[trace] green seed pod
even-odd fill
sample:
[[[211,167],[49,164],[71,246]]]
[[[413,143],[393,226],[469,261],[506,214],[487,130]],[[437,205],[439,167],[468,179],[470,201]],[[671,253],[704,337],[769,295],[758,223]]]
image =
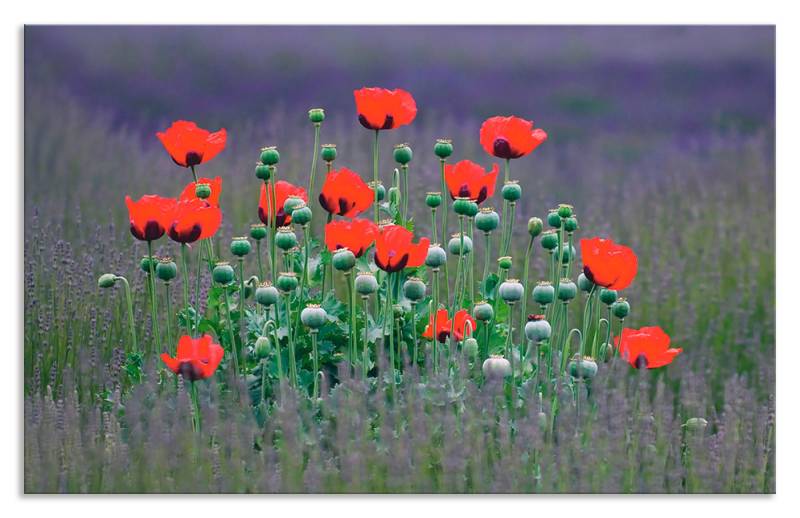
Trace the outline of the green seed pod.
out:
[[[255,176],[259,179],[265,182],[271,178],[272,174],[272,167],[264,164],[258,163],[255,167]]]
[[[557,209],[558,213],[561,218],[569,218],[573,213],[573,206],[568,204],[559,204]]]
[[[479,346],[477,341],[475,338],[469,337],[464,340],[462,344],[462,353],[466,355],[470,359],[474,359],[477,357],[479,350]]]
[[[502,256],[497,259],[498,265],[501,270],[509,271],[513,264],[512,257],[510,256]]]
[[[266,336],[260,336],[255,343],[254,352],[257,358],[262,359],[267,358],[270,352],[270,339]]]
[[[500,380],[511,375],[511,366],[509,361],[499,355],[492,355],[483,362],[482,369],[483,374],[487,379]]]
[[[177,276],[178,270],[176,263],[170,257],[162,257],[159,261],[155,269],[156,276],[161,280],[165,282],[169,282]]]
[[[342,248],[333,253],[332,262],[333,267],[339,271],[346,272],[351,270],[355,266],[356,258],[353,252],[346,248]]]
[[[580,379],[589,379],[594,378],[597,373],[598,367],[594,359],[588,356],[579,357],[579,355],[575,355],[568,365],[568,371],[573,378]]]
[[[528,231],[531,237],[534,238],[541,234],[543,230],[543,223],[541,219],[537,217],[533,217],[528,220],[528,226],[527,224]]]
[[[323,122],[325,118],[325,114],[323,108],[313,108],[315,109],[310,109],[308,113],[310,121],[315,124],[319,124]]]
[[[619,298],[616,302],[612,304],[612,311],[613,315],[620,319],[623,319],[627,317],[630,311],[630,305],[625,298]]]
[[[397,206],[400,202],[401,198],[400,188],[394,186],[389,189],[388,193],[389,197],[389,202],[393,205]]]
[[[564,220],[564,229],[569,233],[575,232],[578,228],[578,220],[574,215]]]
[[[426,266],[433,268],[438,268],[445,264],[447,260],[447,256],[445,251],[442,247],[437,244],[433,244],[429,246],[429,247],[425,262]]]
[[[547,221],[548,225],[556,229],[561,227],[562,221],[561,217],[558,213],[557,209],[552,209],[548,212]]]
[[[558,247],[558,236],[556,230],[548,230],[543,232],[540,241],[541,245],[544,249],[552,251]]]
[[[269,166],[273,166],[278,164],[280,160],[280,155],[276,147],[272,146],[273,147],[268,147],[262,148],[260,158],[261,164]]]
[[[256,224],[252,224],[250,227],[250,237],[258,241],[267,237],[268,233],[268,230],[265,224],[261,223]]]
[[[479,213],[475,217],[475,225],[477,229],[485,233],[493,231],[499,226],[500,218],[498,213],[492,208],[486,207],[480,209]]]
[[[425,297],[426,291],[426,285],[421,279],[414,277],[409,277],[403,285],[403,292],[406,298],[414,302],[421,300]]]
[[[297,236],[290,226],[279,227],[275,237],[275,245],[283,251],[288,251],[298,245]]]
[[[608,288],[603,288],[600,290],[599,297],[601,302],[607,305],[612,305],[617,299],[618,295],[616,290],[606,289]]]
[[[453,234],[448,244],[448,251],[453,255],[468,255],[473,249],[473,244],[471,239],[465,234]],[[463,243],[463,249],[462,246],[462,241]]]
[[[140,269],[146,273],[150,274],[150,266],[152,261],[154,269],[157,262],[154,256],[152,259],[148,256],[143,256],[139,263]]]
[[[284,293],[289,293],[295,290],[299,284],[295,272],[280,272],[276,283],[279,290]]]
[[[577,279],[577,284],[580,290],[587,293],[591,291],[595,284],[590,280],[588,278],[584,273],[580,273]]]
[[[230,245],[230,250],[232,254],[238,257],[243,257],[247,255],[251,250],[251,245],[249,241],[246,237],[241,236],[232,238]]]
[[[534,301],[541,305],[546,305],[552,303],[555,297],[555,289],[551,283],[546,281],[542,281],[537,284],[532,291],[532,296]]]
[[[386,196],[386,190],[381,182],[377,182],[377,188],[378,200],[379,202],[384,200]],[[368,183],[368,185],[374,192],[376,183],[373,181]]]
[[[568,243],[564,243],[562,246],[561,258],[563,265],[574,260],[576,254],[576,250],[574,246],[572,246]]]
[[[117,278],[114,274],[107,273],[101,275],[98,280],[98,287],[103,288],[109,288],[114,286]]]
[[[524,287],[517,279],[509,279],[500,284],[498,289],[498,293],[503,300],[508,303],[513,303],[521,300],[524,295]]]
[[[306,205],[305,201],[301,197],[294,195],[289,195],[285,201],[283,207],[283,208],[287,215],[293,216],[294,210],[301,207]]]
[[[473,309],[473,315],[476,320],[486,322],[491,320],[494,316],[494,311],[492,307],[488,302],[484,301],[478,301],[475,305]]]
[[[703,418],[699,417],[694,417],[689,419],[688,419],[684,425],[687,429],[693,432],[703,432],[706,428],[708,424],[707,420]]]
[[[479,210],[479,206],[476,202],[471,200],[467,207],[466,213],[464,215],[471,219],[472,218],[473,218],[478,214]]]
[[[517,181],[512,180],[512,181],[505,182],[501,192],[503,199],[510,202],[515,202],[521,198],[522,193],[522,189]]]
[[[548,321],[544,319],[544,315],[532,315],[528,317],[528,321],[524,327],[524,331],[527,339],[537,343],[549,339],[551,336],[552,331],[551,326]]]
[[[291,214],[292,222],[297,224],[303,226],[307,225],[312,219],[312,211],[306,204],[296,207]]]
[[[399,164],[403,165],[407,165],[411,161],[413,157],[413,153],[411,147],[406,143],[395,145],[393,154],[394,160]]]
[[[300,318],[302,323],[309,328],[316,330],[322,327],[327,322],[327,313],[323,308],[316,304],[308,304],[301,312]]]
[[[448,139],[437,139],[437,140],[434,146],[434,152],[436,156],[443,160],[450,156],[453,152],[453,148],[452,141]]]
[[[471,200],[467,197],[456,197],[453,203],[453,209],[455,213],[461,215],[465,215],[468,213]]]
[[[337,155],[337,150],[335,144],[323,144],[321,148],[321,152],[320,157],[321,155],[322,160],[328,163],[332,163],[336,159]]]
[[[441,205],[442,201],[442,194],[439,192],[428,192],[425,199],[426,205],[430,208],[435,208]]]
[[[255,294],[255,300],[261,305],[268,307],[273,305],[278,302],[279,293],[276,287],[272,286],[272,284],[268,282],[264,282],[257,287]]]
[[[560,281],[558,289],[558,296],[559,300],[566,302],[573,299],[577,296],[577,287],[575,283],[569,279],[565,278]]]
[[[355,280],[355,286],[357,293],[363,296],[367,296],[377,291],[378,287],[378,283],[377,280],[373,274],[368,272],[363,272],[358,274]]]
[[[212,272],[212,277],[215,282],[224,285],[228,285],[233,281],[235,277],[235,273],[233,267],[227,262],[217,262]]]
[[[197,183],[195,187],[195,193],[196,197],[202,199],[206,199],[211,196],[212,192],[210,184],[206,183]]]

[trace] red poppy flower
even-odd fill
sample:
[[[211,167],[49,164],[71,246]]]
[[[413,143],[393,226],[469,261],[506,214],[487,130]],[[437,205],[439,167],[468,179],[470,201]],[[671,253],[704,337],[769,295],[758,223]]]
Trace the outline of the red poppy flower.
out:
[[[472,331],[476,328],[476,322],[470,315],[468,311],[462,309],[455,313],[454,318],[454,322],[448,318],[448,310],[439,308],[437,312],[436,317],[436,338],[438,342],[445,343],[450,334],[451,324],[453,327],[453,333],[457,341],[463,340],[466,323],[470,322]],[[430,315],[429,322],[422,336],[429,339],[433,338],[434,315]]]
[[[176,200],[172,198],[166,198],[156,195],[144,195],[136,203],[128,195],[125,199],[129,214],[131,232],[135,238],[144,241],[151,241],[159,239],[165,232],[171,223]]]
[[[328,223],[325,227],[325,241],[326,245],[331,252],[343,248],[349,249],[356,257],[360,257],[373,243],[378,232],[378,228],[371,220],[365,219],[356,219],[351,221],[341,220]]]
[[[325,179],[325,183],[322,187],[322,192],[319,193],[319,203],[324,209],[332,214],[352,218],[371,207],[375,199],[375,193],[357,173],[343,166],[340,170],[332,170]]]
[[[392,224],[381,227],[375,239],[376,247],[374,260],[377,266],[387,272],[395,272],[407,267],[417,267],[424,263],[429,247],[429,238],[421,238],[418,244],[412,244],[413,233],[405,228]]]
[[[374,88],[364,88],[354,91],[354,95],[359,122],[366,128],[376,130],[386,130],[409,124],[414,120],[417,110],[415,100],[409,92],[401,89],[390,90],[372,87]]]
[[[197,199],[196,192],[196,187],[197,183],[204,184],[209,184],[211,189],[211,195],[204,200],[208,202],[213,206],[218,207],[222,188],[222,178],[218,176],[213,179],[205,178],[199,178],[198,182],[192,182],[187,185],[181,193],[178,200]]]
[[[199,127],[193,122],[180,120],[175,122],[164,132],[158,132],[157,136],[175,163],[183,167],[192,167],[211,160],[225,148],[227,131],[223,128],[213,133]]]
[[[496,116],[485,120],[480,129],[480,142],[487,153],[498,158],[509,159],[519,158],[530,153],[547,139],[547,133],[541,129],[534,129],[532,121],[512,116],[507,117]]]
[[[161,353],[161,359],[174,374],[180,374],[192,382],[201,379],[205,379],[212,376],[224,356],[224,350],[218,343],[213,343],[211,335],[204,335],[196,339],[189,336],[181,336],[177,348],[177,353],[174,358],[166,353]]]
[[[220,208],[212,205],[204,200],[197,198],[180,201],[176,204],[172,222],[168,229],[169,238],[180,243],[192,243],[200,239],[205,239],[213,236],[220,227],[222,220],[222,212]]]
[[[658,326],[640,328],[639,329],[623,328],[621,335],[615,338],[615,345],[619,350],[620,356],[634,367],[639,368],[645,367],[649,369],[661,367],[670,363],[676,356],[682,352],[682,348],[670,348],[670,337]]]
[[[477,203],[481,203],[486,199],[494,194],[496,181],[499,170],[497,164],[493,164],[491,171],[485,171],[480,165],[468,160],[462,160],[453,165],[449,164],[445,164],[445,180],[452,199],[458,197],[469,198]]]
[[[271,219],[275,218],[277,227],[285,226],[291,223],[291,216],[285,213],[283,206],[286,200],[290,196],[298,196],[307,202],[308,198],[305,189],[281,180],[274,183],[275,196],[277,199],[277,216],[273,213],[272,208],[273,195],[271,189],[268,197],[266,186],[262,182],[258,213],[260,219],[264,224],[269,225]]]
[[[584,274],[595,284],[615,290],[621,290],[626,288],[630,285],[637,273],[638,261],[637,257],[631,249],[625,246],[617,244],[609,239],[596,237],[588,239],[581,239],[580,243]]]

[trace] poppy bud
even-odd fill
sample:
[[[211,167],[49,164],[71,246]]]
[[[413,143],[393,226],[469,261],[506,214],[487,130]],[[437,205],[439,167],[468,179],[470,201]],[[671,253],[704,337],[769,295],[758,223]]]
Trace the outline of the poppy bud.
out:
[[[161,280],[165,282],[169,282],[177,276],[178,272],[176,263],[170,257],[162,257],[159,261],[155,269],[156,276]]]
[[[528,231],[531,237],[534,238],[538,236],[542,232],[543,228],[543,223],[541,219],[537,217],[533,217],[528,220]]]
[[[309,116],[309,120],[315,124],[319,124],[324,121],[325,117],[324,109],[319,108],[315,108],[308,111]]]
[[[280,272],[277,281],[277,287],[281,292],[286,293],[291,292],[297,288],[298,284],[298,280],[294,272]]]
[[[293,222],[302,226],[307,225],[311,221],[312,217],[312,210],[306,205],[296,207],[292,212],[291,215]]]
[[[468,206],[467,205],[467,210],[465,214],[468,218],[473,218],[477,215],[479,211],[479,207],[478,203],[472,200],[471,200]]]
[[[260,304],[268,307],[277,303],[279,295],[278,290],[268,282],[264,282],[257,287],[255,294],[255,300]]]
[[[434,152],[436,156],[443,160],[452,155],[453,149],[452,141],[448,139],[437,139],[434,148]]]
[[[501,192],[503,199],[510,202],[514,202],[520,199],[522,194],[522,189],[517,181],[512,180],[505,183],[503,187]]]
[[[355,288],[358,293],[363,296],[367,296],[377,291],[378,287],[378,283],[373,273],[367,272],[363,272],[358,274],[355,280]]]
[[[580,290],[589,293],[594,286],[594,283],[590,280],[588,278],[583,272],[577,277],[577,284]]]
[[[297,236],[291,227],[286,226],[278,228],[277,234],[275,236],[275,243],[277,247],[284,251],[288,251],[298,245]]]
[[[349,272],[356,264],[356,255],[347,248],[341,248],[333,254],[331,262],[335,268],[341,272]]]
[[[492,355],[483,362],[482,369],[483,375],[488,379],[499,380],[511,375],[511,366],[509,361],[499,355]]]
[[[234,280],[235,274],[233,267],[232,268],[228,262],[217,262],[212,272],[212,277],[215,282],[225,285],[230,284]]]
[[[509,279],[500,284],[498,292],[501,298],[508,303],[513,303],[521,300],[524,295],[524,287],[517,279]]]
[[[693,432],[701,432],[705,430],[708,424],[707,420],[703,418],[699,417],[694,417],[689,419],[688,419],[684,425],[687,429]]]
[[[602,302],[607,305],[611,305],[616,301],[618,296],[617,291],[612,289],[602,288],[600,291],[599,297]]]
[[[280,155],[276,147],[266,147],[261,150],[260,160],[263,165],[272,166],[278,164],[280,159]]]
[[[548,212],[547,221],[548,225],[554,228],[561,228],[562,220],[558,213],[557,209],[552,209]]]
[[[327,321],[327,313],[323,308],[316,304],[308,304],[301,312],[300,318],[302,323],[313,330],[316,330],[322,327]]]
[[[402,144],[399,144],[394,147],[393,157],[396,162],[402,165],[407,165],[411,161],[413,157],[413,153],[411,147],[406,143]]]
[[[512,257],[510,256],[502,256],[497,259],[498,264],[501,270],[506,270],[506,271],[510,269],[512,265]]]
[[[401,195],[399,188],[393,186],[388,190],[389,197],[389,201],[391,204],[396,206],[400,203]]]
[[[255,343],[254,351],[257,358],[261,359],[265,359],[269,355],[270,349],[270,341],[268,337],[264,336],[260,336]]]
[[[258,241],[267,237],[268,231],[266,225],[262,223],[252,224],[250,227],[250,237]]]
[[[574,260],[576,253],[576,248],[568,243],[562,245],[561,259],[563,264],[566,264]]]
[[[468,358],[473,359],[478,355],[479,348],[477,340],[473,337],[469,337],[464,340],[462,346],[462,353],[465,354]]]
[[[564,221],[564,228],[568,233],[572,233],[576,231],[578,228],[578,222],[576,217],[572,216],[571,216]]]
[[[442,266],[446,262],[447,258],[445,250],[437,244],[434,244],[429,247],[425,262],[426,266],[433,268],[438,268]]]
[[[473,311],[473,315],[476,320],[486,322],[492,319],[494,315],[494,311],[491,305],[485,301],[480,301],[475,304]]]
[[[568,218],[572,215],[573,211],[573,207],[571,205],[567,204],[559,204],[557,209],[558,215],[562,218]]]
[[[575,355],[568,365],[568,371],[573,378],[586,379],[592,379],[597,373],[598,368],[596,363],[593,358],[586,356],[580,357],[579,355]]]
[[[573,299],[577,296],[577,287],[575,283],[567,278],[565,278],[560,281],[558,289],[558,296],[559,300],[566,302]]]
[[[109,288],[114,286],[116,281],[116,275],[107,273],[100,276],[98,280],[98,287],[103,288]]]
[[[266,182],[271,178],[272,174],[272,166],[265,165],[260,163],[258,163],[255,168],[255,175],[257,178]]]
[[[442,201],[442,194],[439,192],[428,192],[425,199],[426,205],[430,208],[435,208],[441,205]]]
[[[293,195],[289,195],[286,199],[284,203],[283,208],[286,214],[292,216],[295,209],[299,208],[304,205],[305,205],[305,201],[299,196]]]
[[[148,274],[150,273],[151,257],[149,256],[144,256],[140,261],[139,265],[141,270]],[[156,264],[156,259],[152,258],[153,264],[154,269]]]
[[[322,160],[328,163],[332,162],[336,159],[337,155],[337,150],[335,144],[323,144],[321,148],[321,156]]]
[[[525,326],[524,331],[527,339],[538,343],[550,338],[552,330],[548,321],[544,319],[544,315],[532,315],[528,317],[528,321]]]
[[[499,225],[500,219],[498,213],[491,208],[486,207],[480,209],[479,213],[475,217],[475,224],[477,228],[485,233],[495,230]]]
[[[378,202],[383,201],[386,195],[386,189],[380,181],[377,184],[377,192]],[[376,182],[372,181],[367,184],[374,193],[375,189]]]
[[[453,203],[453,208],[455,213],[459,215],[465,215],[470,211],[469,207],[471,200],[467,197],[456,197]]]
[[[196,197],[202,199],[206,199],[210,197],[212,192],[210,184],[206,183],[197,183],[195,187],[195,193]]]
[[[448,244],[448,249],[451,254],[456,255],[466,255],[472,252],[473,246],[472,240],[465,234],[453,234]],[[461,247],[463,242],[463,248]]]
[[[543,248],[551,251],[558,247],[558,236],[556,231],[551,229],[543,232],[541,239],[541,244]]]
[[[233,237],[230,246],[230,250],[232,254],[238,257],[243,257],[248,254],[251,250],[251,245],[246,237]]]
[[[553,302],[555,295],[555,290],[551,283],[547,281],[543,281],[538,283],[536,287],[533,288],[532,294],[533,300],[539,304],[544,306]]]
[[[611,345],[607,343],[602,343],[599,348],[599,359],[607,363],[611,357],[613,349]]]
[[[612,312],[616,317],[620,319],[624,319],[629,314],[630,310],[630,305],[625,298],[619,298],[616,302],[612,304]]]
[[[406,298],[414,302],[417,302],[425,297],[426,289],[426,285],[421,279],[414,277],[410,277],[403,285],[403,292]]]

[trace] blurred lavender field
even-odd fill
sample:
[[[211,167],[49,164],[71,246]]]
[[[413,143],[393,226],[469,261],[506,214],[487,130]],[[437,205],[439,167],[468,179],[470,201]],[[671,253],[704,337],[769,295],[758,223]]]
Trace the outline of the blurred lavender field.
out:
[[[25,31],[25,287],[26,491],[538,491],[773,492],[774,488],[775,215],[774,136],[775,108],[774,28],[767,27],[27,27]],[[362,396],[333,394],[321,422],[304,411],[260,429],[243,406],[229,405],[219,424],[229,435],[290,437],[285,431],[303,427],[306,441],[280,442],[255,459],[246,440],[208,458],[193,458],[201,440],[162,463],[189,428],[170,412],[186,406],[182,386],[153,406],[154,379],[135,389],[128,414],[121,413],[121,343],[128,337],[120,298],[97,289],[97,275],[110,270],[128,277],[135,292],[139,336],[149,339],[144,277],[136,265],[145,248],[129,236],[124,197],[154,192],[175,196],[191,176],[173,164],[154,135],[176,118],[190,119],[209,129],[228,129],[228,147],[199,173],[223,176],[225,221],[216,241],[220,250],[257,220],[258,185],[251,170],[262,145],[281,147],[281,176],[303,182],[307,176],[312,135],[306,110],[321,106],[327,111],[321,141],[337,143],[340,164],[364,173],[371,172],[370,133],[357,125],[351,91],[371,85],[409,89],[420,109],[415,123],[382,136],[381,168],[384,181],[390,179],[392,143],[409,142],[414,149],[410,180],[418,193],[438,189],[438,163],[431,150],[436,137],[453,138],[456,159],[468,158],[488,166],[492,162],[478,145],[478,127],[488,115],[513,114],[534,120],[551,138],[530,156],[512,164],[512,177],[520,179],[525,193],[518,205],[515,243],[526,244],[525,221],[562,202],[575,204],[583,235],[609,236],[634,248],[640,260],[637,280],[626,293],[633,309],[626,326],[661,325],[685,352],[667,369],[639,377],[618,366],[597,380],[603,409],[591,433],[598,447],[587,458],[568,436],[572,417],[566,416],[563,446],[539,449],[551,462],[539,482],[528,484],[524,455],[509,455],[503,419],[490,439],[479,425],[459,432],[465,444],[488,444],[489,453],[465,462],[469,447],[430,449],[438,470],[435,475],[392,465],[391,458],[413,450],[422,432],[410,429],[397,440],[398,453],[388,455],[366,438],[340,465],[342,453],[326,441],[337,415],[355,415]],[[465,404],[490,406],[491,389],[470,386],[457,396]],[[388,423],[418,414],[411,395],[406,407],[376,410]],[[409,201],[421,234],[428,233],[428,216],[421,195]],[[175,482],[182,457],[198,465],[197,480]],[[688,439],[681,424],[691,417],[705,417],[708,429]],[[452,429],[451,418],[443,413],[428,417],[433,436]],[[363,434],[362,423],[347,423],[337,433]],[[546,269],[539,249],[533,263],[534,277]],[[213,416],[222,408],[209,393],[204,400]],[[161,239],[158,253],[177,255],[171,243]],[[285,460],[300,457],[319,461],[298,466]],[[687,448],[697,452],[694,463],[683,462]],[[534,433],[526,447],[540,444]],[[380,474],[359,471],[373,465]]]

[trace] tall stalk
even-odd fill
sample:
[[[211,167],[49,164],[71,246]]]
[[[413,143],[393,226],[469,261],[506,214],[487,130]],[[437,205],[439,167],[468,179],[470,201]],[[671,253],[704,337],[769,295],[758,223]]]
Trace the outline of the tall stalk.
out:
[[[380,220],[379,211],[378,186],[379,184],[379,130],[375,130],[373,145],[373,173],[374,205],[374,221],[375,225],[378,225]]]
[[[152,251],[152,241],[147,241],[148,245],[149,267],[149,277],[151,301],[151,311],[152,329],[157,351],[161,352],[161,343],[158,323],[157,298],[155,280],[154,257]]]
[[[188,269],[187,250],[187,246],[185,243],[181,243],[182,280],[183,294],[184,309],[186,317],[186,325],[185,325],[187,334],[192,335],[191,325],[189,322],[189,280]]]

